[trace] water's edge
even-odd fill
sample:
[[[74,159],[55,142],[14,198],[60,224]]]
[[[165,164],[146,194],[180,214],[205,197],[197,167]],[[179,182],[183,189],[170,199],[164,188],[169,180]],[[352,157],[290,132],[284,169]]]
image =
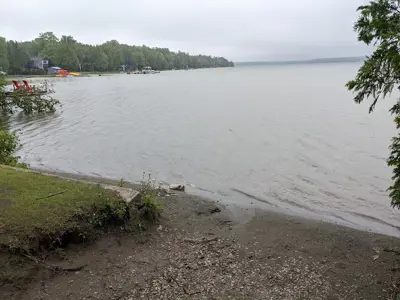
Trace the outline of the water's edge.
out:
[[[232,199],[226,194],[225,197],[215,197],[221,193],[202,188],[198,188],[191,184],[185,185],[187,194],[198,197],[200,199],[215,202],[221,204],[228,209],[234,220],[243,223],[249,221],[256,215],[258,211],[264,211],[285,216],[291,216],[306,220],[313,220],[347,227],[363,231],[392,236],[400,238],[400,228],[384,222],[366,217],[365,219],[366,223],[370,222],[372,226],[360,226],[360,223],[351,222],[337,215],[326,215],[318,213],[314,213],[307,210],[290,210],[281,208],[264,202],[263,200],[259,201],[258,197],[247,193],[240,190],[236,190],[237,193],[245,196],[245,198],[241,198],[242,202],[236,199]],[[86,181],[102,184],[113,185],[119,186],[119,179],[115,178],[102,177],[100,174],[96,176],[85,174],[72,173],[59,171],[43,168],[31,168],[32,171],[44,174],[54,175],[63,179]],[[124,187],[132,188],[139,191],[140,185],[140,180],[134,182],[124,180]],[[375,222],[383,226],[379,227],[373,226]],[[168,182],[163,181],[166,185]],[[183,184],[181,181],[177,183]],[[242,201],[246,199],[250,201]]]

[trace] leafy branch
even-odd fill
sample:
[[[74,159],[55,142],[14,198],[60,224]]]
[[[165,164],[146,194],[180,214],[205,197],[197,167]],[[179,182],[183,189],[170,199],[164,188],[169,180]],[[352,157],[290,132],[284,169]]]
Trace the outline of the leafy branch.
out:
[[[357,9],[360,14],[354,28],[358,35],[358,40],[368,45],[372,45],[376,48],[372,55],[367,57],[364,63],[358,72],[354,80],[349,81],[346,85],[347,88],[355,93],[354,100],[356,103],[360,103],[367,99],[372,99],[372,103],[369,108],[370,114],[374,110],[379,100],[389,97],[395,88],[400,91],[400,0],[375,0],[366,5],[361,6]],[[391,205],[400,209],[400,135],[392,138],[392,143],[389,148],[391,153],[386,163],[393,168],[392,184],[388,189],[391,199]],[[400,97],[389,111],[394,117],[396,128],[400,130]]]

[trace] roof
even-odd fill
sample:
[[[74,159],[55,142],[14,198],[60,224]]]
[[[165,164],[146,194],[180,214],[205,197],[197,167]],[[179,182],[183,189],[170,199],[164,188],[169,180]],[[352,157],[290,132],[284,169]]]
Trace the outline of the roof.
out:
[[[57,67],[51,67],[48,69],[54,69],[61,70],[63,68]]]

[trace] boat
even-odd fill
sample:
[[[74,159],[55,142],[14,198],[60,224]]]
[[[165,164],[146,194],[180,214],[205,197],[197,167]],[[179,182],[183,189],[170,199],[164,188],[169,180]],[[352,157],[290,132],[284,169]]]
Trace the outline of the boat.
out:
[[[81,73],[77,72],[69,72],[69,75],[71,75],[75,77],[80,76],[81,76]]]
[[[144,67],[141,73],[142,74],[153,74],[160,73],[160,71],[156,71],[154,70],[150,67]]]
[[[142,71],[142,74],[153,74],[154,72],[151,67],[144,67]]]

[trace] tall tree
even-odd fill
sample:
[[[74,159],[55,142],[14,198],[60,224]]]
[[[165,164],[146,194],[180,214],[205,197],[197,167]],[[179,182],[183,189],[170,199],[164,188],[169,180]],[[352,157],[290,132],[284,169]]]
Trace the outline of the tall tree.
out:
[[[347,83],[347,87],[355,93],[354,102],[359,103],[365,100],[372,98],[372,103],[368,111],[372,112],[379,100],[388,97],[394,89],[400,90],[400,0],[375,0],[366,5],[360,6],[358,10],[360,14],[354,28],[358,35],[358,40],[363,42],[367,45],[373,45],[375,50],[372,55],[367,57],[364,63],[358,72],[355,78]],[[389,148],[391,152],[387,162],[389,166],[393,167],[393,183],[389,188],[392,206],[400,208],[400,133],[397,137],[393,137],[392,142]],[[400,97],[389,111],[394,117],[397,129],[400,129]]]
[[[9,68],[8,68],[11,73],[15,73],[15,74],[22,70],[29,61],[29,54],[27,53],[25,48],[19,43],[15,41],[8,41],[7,44],[7,55],[9,64]]]
[[[9,67],[9,64],[7,52],[7,46],[6,39],[2,37],[0,37],[0,71],[7,71]]]
[[[108,56],[102,51],[100,47],[93,47],[90,51],[89,53],[90,57],[92,71],[105,71],[108,69],[109,63]]]
[[[53,46],[59,42],[58,38],[56,37],[54,33],[50,32],[46,32],[44,33],[40,33],[38,38],[37,38],[33,41],[32,42],[32,55],[35,56],[39,55],[41,51],[44,51],[44,49]]]
[[[62,44],[58,46],[55,62],[61,67],[70,70],[78,70],[79,68],[79,62],[78,57],[74,48],[73,45],[66,43],[62,43]]]

